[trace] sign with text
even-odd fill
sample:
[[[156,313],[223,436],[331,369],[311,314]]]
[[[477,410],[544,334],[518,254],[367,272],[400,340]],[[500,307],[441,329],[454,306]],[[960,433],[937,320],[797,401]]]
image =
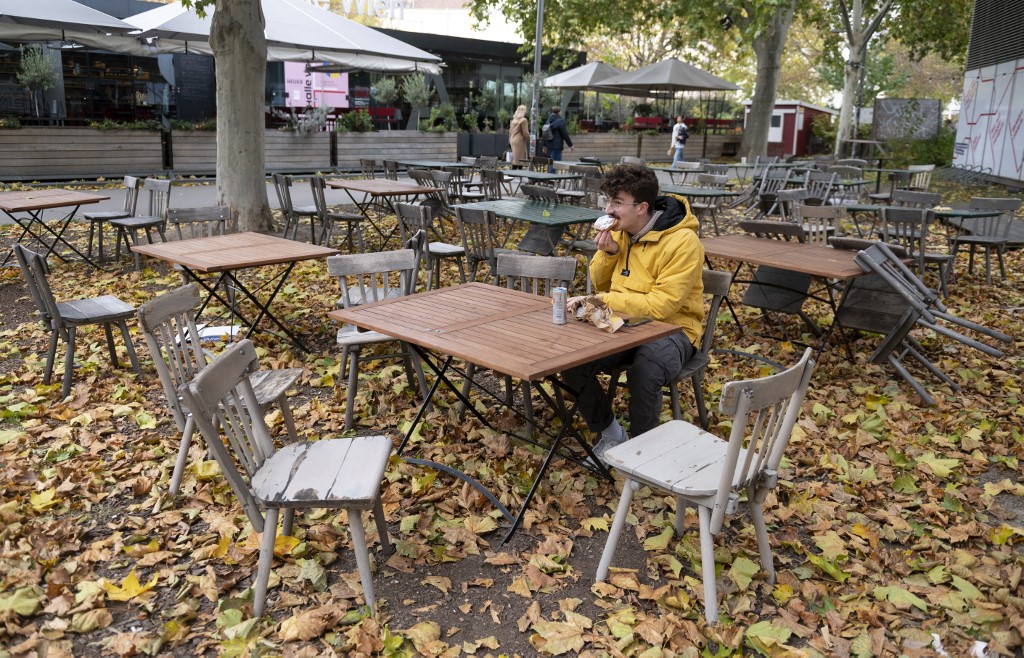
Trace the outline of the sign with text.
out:
[[[348,73],[330,73],[308,72],[305,62],[284,62],[286,101],[286,107],[304,108],[325,106],[333,108],[349,108],[348,89]]]
[[[363,16],[381,18],[400,19],[404,18],[404,9],[407,3],[403,0],[341,0],[341,13],[348,16]],[[312,4],[328,11],[333,11],[330,0],[308,0]]]

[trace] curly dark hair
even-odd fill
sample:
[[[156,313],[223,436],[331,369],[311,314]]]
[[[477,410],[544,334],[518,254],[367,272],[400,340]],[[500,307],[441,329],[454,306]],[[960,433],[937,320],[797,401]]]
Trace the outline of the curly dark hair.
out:
[[[615,166],[606,174],[602,183],[601,190],[609,198],[619,193],[626,193],[632,196],[637,203],[647,202],[651,213],[652,212],[660,187],[655,173],[643,165],[635,164],[620,164]]]

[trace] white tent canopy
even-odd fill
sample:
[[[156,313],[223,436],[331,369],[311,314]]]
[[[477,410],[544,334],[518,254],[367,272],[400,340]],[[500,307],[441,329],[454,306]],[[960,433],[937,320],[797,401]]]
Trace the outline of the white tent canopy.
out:
[[[7,32],[18,30],[17,26],[25,26],[52,31],[44,33],[60,38],[59,31],[64,30],[89,33],[126,33],[135,29],[132,25],[72,0],[0,0],[0,22]]]
[[[300,0],[262,0],[269,61],[329,62],[353,69],[396,73],[412,71],[439,74],[441,58],[372,29]],[[200,17],[193,11],[176,2],[124,19],[140,30],[140,38],[147,40],[156,52],[189,52],[201,54],[213,54],[208,42],[213,10],[204,17]]]

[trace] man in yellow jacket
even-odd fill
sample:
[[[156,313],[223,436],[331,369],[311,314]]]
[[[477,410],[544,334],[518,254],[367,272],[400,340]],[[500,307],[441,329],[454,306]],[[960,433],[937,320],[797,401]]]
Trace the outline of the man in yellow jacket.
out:
[[[659,195],[659,184],[654,173],[642,165],[624,164],[613,168],[604,179],[601,190],[607,197],[605,211],[616,220],[610,229],[597,231],[595,241],[598,249],[590,265],[591,278],[600,298],[614,311],[632,316],[647,316],[677,325],[680,329],[678,333],[564,372],[563,380],[571,390],[581,391],[578,407],[590,430],[602,434],[593,451],[601,459],[605,451],[629,438],[613,414],[611,402],[596,378],[599,372],[626,366],[630,393],[629,404],[630,432],[637,436],[657,426],[661,412],[663,387],[678,376],[684,363],[692,357],[703,332],[704,310],[702,274],[704,251],[698,235],[698,221],[683,198]],[[569,299],[569,311],[573,310],[584,297]]]

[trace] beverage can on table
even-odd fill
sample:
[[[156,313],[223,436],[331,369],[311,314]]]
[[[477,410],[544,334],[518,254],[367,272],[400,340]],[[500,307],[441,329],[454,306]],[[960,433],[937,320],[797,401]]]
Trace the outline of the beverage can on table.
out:
[[[552,321],[556,324],[566,324],[566,314],[567,292],[567,288],[563,287],[557,287],[552,290],[553,305],[552,308]]]

